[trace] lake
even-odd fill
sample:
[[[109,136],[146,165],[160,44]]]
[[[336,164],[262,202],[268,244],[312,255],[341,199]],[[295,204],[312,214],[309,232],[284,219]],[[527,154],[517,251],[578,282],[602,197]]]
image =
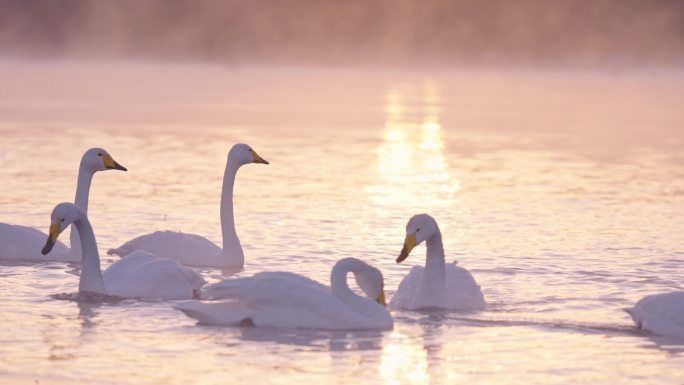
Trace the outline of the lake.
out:
[[[270,165],[247,165],[239,171],[235,187],[235,221],[247,261],[242,272],[199,269],[208,281],[266,271],[293,271],[327,283],[331,267],[339,257],[358,257],[383,270],[388,299],[413,264],[424,264],[425,245],[419,246],[403,264],[395,264],[411,214],[427,212],[436,218],[442,231],[447,260],[456,260],[476,277],[487,300],[486,310],[474,313],[393,311],[395,330],[383,332],[292,330],[202,326],[172,307],[173,302],[128,300],[113,304],[85,304],[53,299],[52,294],[77,291],[79,263],[0,263],[0,309],[5,327],[0,330],[0,382],[7,383],[169,384],[250,382],[262,384],[326,383],[439,384],[684,383],[684,342],[641,333],[623,310],[645,295],[684,289],[684,73],[664,70],[512,70],[408,71],[369,69],[280,68],[137,63],[0,62],[0,218],[1,222],[28,225],[47,231],[54,204],[73,200],[79,159],[89,147],[104,147],[129,172],[101,172],[94,177],[89,212],[105,267],[115,260],[105,252],[138,235],[164,229],[201,234],[220,244],[219,200],[227,152],[235,142],[249,143]]]

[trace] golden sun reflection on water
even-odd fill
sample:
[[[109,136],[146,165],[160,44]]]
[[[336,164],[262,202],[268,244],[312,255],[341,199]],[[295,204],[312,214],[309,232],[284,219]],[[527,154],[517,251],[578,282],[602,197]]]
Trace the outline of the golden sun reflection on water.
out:
[[[383,348],[380,369],[381,378],[391,385],[408,384],[424,384],[429,382],[430,378],[428,371],[427,353],[422,346],[412,344],[412,340],[407,335],[394,331],[389,336],[390,342]]]
[[[440,119],[441,109],[439,91],[434,84],[426,82],[418,93],[419,100],[410,100],[407,92],[403,92],[399,86],[391,89],[386,93],[385,112],[385,124],[382,136],[382,142],[377,149],[377,170],[381,183],[365,187],[372,202],[385,207],[403,207],[407,209],[424,211],[431,207],[447,207],[454,196],[460,189],[461,183],[449,173],[449,166],[444,154],[444,144]]]

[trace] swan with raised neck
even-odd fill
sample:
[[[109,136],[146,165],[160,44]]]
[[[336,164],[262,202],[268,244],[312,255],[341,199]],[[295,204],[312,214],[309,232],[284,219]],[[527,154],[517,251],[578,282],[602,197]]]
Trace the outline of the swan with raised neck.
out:
[[[225,257],[230,259],[232,266],[242,267],[244,264],[244,254],[235,227],[233,197],[235,178],[240,167],[246,164],[253,163],[270,164],[255,152],[252,148],[245,144],[235,144],[228,153],[223,181],[220,208],[220,216],[223,242],[222,253]]]
[[[85,295],[78,300],[102,299],[101,295],[130,298],[181,299],[194,298],[205,281],[200,274],[191,269],[181,265],[176,261],[159,257],[153,254],[141,251],[128,255],[109,266],[104,272],[101,270],[100,259],[94,232],[86,214],[80,207],[68,202],[58,204],[52,211],[49,235],[41,253],[45,255],[51,251],[60,233],[70,225],[75,227],[81,240],[82,267],[79,283],[79,295]]]
[[[147,251],[162,257],[173,259],[187,265],[239,268],[244,267],[244,254],[235,227],[233,201],[233,192],[236,175],[240,167],[246,164],[253,163],[270,164],[246,144],[235,144],[228,153],[224,175],[221,195],[220,214],[222,238],[223,244],[221,248],[206,238],[198,235],[172,231],[159,231],[137,237],[114,249],[110,249],[107,253],[125,256],[137,250]]]
[[[100,259],[93,229],[84,211],[76,205],[66,202],[56,205],[51,215],[51,223],[47,241],[41,252],[45,255],[49,253],[57,240],[60,233],[67,227],[73,224],[81,240],[80,244],[82,256],[82,267],[79,284],[79,293],[90,293],[107,294],[102,274],[100,263]]]
[[[426,242],[426,259],[424,268],[414,268],[401,283],[397,292],[391,302],[398,302],[400,307],[405,307],[413,309],[428,308],[440,308],[470,310],[476,310],[484,307],[484,298],[477,283],[469,272],[455,263],[446,265],[441,231],[435,219],[427,214],[416,214],[406,224],[406,236],[402,250],[396,260],[397,264],[403,262],[414,248],[422,242]]]
[[[52,253],[46,257],[40,253],[40,247],[46,236],[45,232],[39,230],[32,227],[0,223],[0,259],[19,260],[29,260],[42,261],[46,260],[76,262],[81,262],[81,251],[78,234],[75,228],[71,233],[71,248],[66,247],[62,242],[57,242]],[[126,171],[126,168],[117,163],[106,150],[99,148],[91,148],[85,152],[81,158],[77,179],[76,193],[74,203],[86,211],[88,207],[89,192],[93,176],[96,172],[113,169]]]

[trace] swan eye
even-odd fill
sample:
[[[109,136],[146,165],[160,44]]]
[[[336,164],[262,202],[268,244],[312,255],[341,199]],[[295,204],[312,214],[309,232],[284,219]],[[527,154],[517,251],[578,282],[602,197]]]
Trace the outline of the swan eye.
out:
[[[66,220],[63,218],[62,217],[61,222],[64,222]]]
[[[102,155],[102,153],[98,153],[97,155],[101,157]]]
[[[416,232],[420,232],[420,231],[419,227],[416,231]]]

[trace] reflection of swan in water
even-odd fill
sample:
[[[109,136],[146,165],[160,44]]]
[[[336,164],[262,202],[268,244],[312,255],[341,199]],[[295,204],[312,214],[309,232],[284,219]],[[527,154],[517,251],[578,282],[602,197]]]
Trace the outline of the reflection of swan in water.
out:
[[[94,311],[103,305],[101,303],[75,302],[76,307],[72,307],[72,304],[67,305],[59,315],[53,315],[49,317],[50,321],[43,323],[44,326],[41,331],[43,342],[47,349],[49,360],[66,360],[73,359],[87,339],[88,334],[90,334],[98,324],[98,312]],[[60,302],[60,307],[65,306]],[[77,315],[75,312],[76,308],[78,311]]]
[[[107,254],[113,254],[124,256],[136,251],[146,251],[162,257],[176,260],[185,265],[196,266],[226,267],[241,268],[244,264],[244,254],[236,232],[233,211],[233,188],[238,169],[243,165],[253,163],[269,164],[269,162],[260,157],[252,148],[245,144],[235,144],[229,152],[224,174],[220,212],[223,241],[223,249],[207,239],[199,235],[168,231],[159,231],[137,237],[114,249],[109,250]]]
[[[485,302],[479,286],[469,272],[455,263],[446,264],[441,233],[435,220],[427,214],[418,214],[411,218],[406,227],[406,237],[402,251],[397,259],[397,263],[404,261],[415,246],[425,241],[427,245],[427,249],[425,267],[415,265],[400,284],[390,303],[392,307],[411,309],[438,308],[457,310],[482,310],[485,306]]]
[[[79,239],[76,231],[71,230],[71,250],[59,241],[54,246],[54,251],[48,255],[42,255],[39,250],[47,235],[41,231],[30,227],[0,223],[0,260],[60,261],[81,262],[81,257]],[[112,169],[126,171],[128,170],[116,162],[106,150],[99,148],[92,148],[85,152],[81,159],[77,179],[75,204],[87,213],[90,188],[93,176],[97,172]]]
[[[287,329],[275,328],[269,329],[244,327],[240,329],[239,339],[246,341],[267,342],[274,342],[280,344],[298,346],[319,347],[327,341],[329,350],[336,351],[379,350],[382,348],[383,332],[375,330],[357,330],[351,331],[329,330],[301,329]]]
[[[78,314],[78,318],[81,322],[82,336],[86,334],[86,331],[91,330],[96,327],[99,322],[97,320],[99,312],[100,308],[103,306],[103,302],[97,302],[77,301],[76,304],[79,310]]]
[[[106,301],[111,296],[130,298],[182,299],[193,298],[198,290],[205,282],[201,275],[190,268],[182,266],[176,261],[166,258],[161,258],[149,253],[137,252],[121,259],[108,267],[104,272],[101,271],[99,254],[92,227],[85,213],[73,204],[66,202],[57,205],[52,212],[51,219],[50,233],[42,251],[45,255],[50,252],[60,233],[71,224],[75,226],[81,240],[83,260],[79,284],[79,292],[75,297],[66,299],[101,301]]]
[[[681,338],[684,339],[684,291],[674,291],[674,292],[651,295],[645,297],[638,301],[633,308],[624,309],[632,318],[638,328],[661,336]]]
[[[392,317],[384,306],[384,285],[382,275],[379,270],[356,258],[344,258],[337,262],[331,272],[331,288],[327,287],[306,277],[288,272],[263,272],[250,277],[230,279],[206,286],[201,293],[204,298],[225,300],[218,302],[187,301],[179,304],[175,307],[201,323],[223,325],[246,325],[264,327],[330,329],[391,329],[393,325]],[[357,284],[369,298],[362,297],[352,292],[347,283],[347,276],[350,272],[354,274]]]

